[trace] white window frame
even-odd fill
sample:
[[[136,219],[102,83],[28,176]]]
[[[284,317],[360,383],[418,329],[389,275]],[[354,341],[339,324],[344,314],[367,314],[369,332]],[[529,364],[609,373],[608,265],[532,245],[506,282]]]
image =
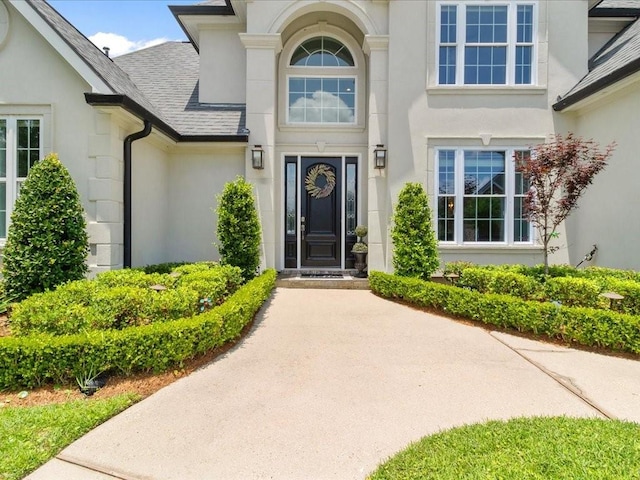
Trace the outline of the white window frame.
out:
[[[335,35],[324,33],[311,33],[302,38],[290,52],[286,61],[285,90],[285,112],[286,124],[292,126],[329,127],[352,127],[357,126],[359,121],[358,114],[358,109],[359,105],[358,101],[359,91],[361,87],[358,73],[359,67],[357,55],[339,35]],[[305,122],[291,121],[290,116],[290,100],[289,81],[291,77],[305,79],[310,78],[333,79],[350,79],[354,80],[354,93],[353,122]],[[354,66],[328,66],[324,67],[316,66],[291,66],[291,60],[298,47],[314,36],[324,36],[340,43],[348,50],[354,62]]]
[[[0,115],[0,120],[6,120],[6,177],[0,177],[6,184],[6,204],[7,208],[6,215],[6,231],[8,232],[11,217],[18,194],[17,182],[24,182],[26,177],[17,177],[17,147],[18,137],[17,125],[19,120],[38,120],[40,129],[38,150],[39,150],[38,159],[43,158],[44,124],[44,120],[43,116],[35,115]],[[6,237],[0,237],[0,245],[4,245],[6,241]]]
[[[327,74],[326,70],[343,69],[351,70],[355,67],[291,67],[291,69],[309,69],[313,68],[314,71],[320,70],[324,73],[312,74],[308,74],[307,72],[293,73],[286,75],[286,120],[288,125],[319,126],[354,126],[358,124],[358,79],[356,74],[346,74],[342,75],[334,74]],[[353,122],[304,122],[292,121],[290,118],[290,92],[289,87],[291,78],[308,79],[308,78],[329,79],[349,79],[354,81],[354,90],[353,95],[354,99],[353,116]]]
[[[537,27],[539,23],[538,14],[538,2],[531,0],[527,1],[517,0],[506,0],[504,1],[485,1],[481,2],[449,1],[438,2],[436,10],[436,69],[436,84],[440,87],[455,87],[465,86],[470,87],[497,88],[507,86],[521,87],[525,88],[537,85],[538,71],[537,72],[538,52]],[[468,6],[507,6],[508,10],[507,29],[507,43],[503,44],[507,47],[506,72],[505,83],[469,84],[464,83],[465,53],[465,47],[469,45],[466,40],[466,10]],[[440,46],[456,46],[456,60],[455,83],[440,83]],[[517,42],[517,5],[527,5],[532,6],[533,15],[532,36],[531,42]],[[532,50],[531,57],[531,83],[515,83],[516,73],[516,46],[530,46]],[[445,42],[441,44],[441,10],[443,6],[456,6],[456,43]],[[498,43],[477,44],[472,46],[498,46]]]
[[[446,147],[442,146],[435,150],[435,216],[435,228],[436,238],[439,238],[439,197],[444,196],[454,197],[454,237],[453,241],[438,240],[441,245],[476,246],[535,246],[535,231],[531,222],[529,224],[529,241],[522,242],[514,240],[515,202],[516,195],[515,190],[515,182],[516,176],[514,156],[514,152],[529,151],[528,147],[518,146],[504,147],[500,146],[492,147],[456,146]],[[505,235],[503,241],[464,241],[464,215],[463,211],[464,205],[464,151],[476,151],[505,152],[505,211],[504,215],[505,221]],[[455,151],[454,170],[455,194],[440,194],[439,186],[440,176],[440,151]]]

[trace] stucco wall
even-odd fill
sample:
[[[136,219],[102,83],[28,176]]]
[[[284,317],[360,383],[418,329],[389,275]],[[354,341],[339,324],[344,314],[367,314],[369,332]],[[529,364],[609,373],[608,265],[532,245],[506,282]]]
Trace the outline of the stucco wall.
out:
[[[617,93],[602,98],[596,103],[585,108],[576,115],[576,132],[587,139],[592,138],[603,147],[615,140],[618,145],[605,170],[596,176],[593,183],[579,202],[579,207],[567,221],[572,249],[571,262],[575,264],[597,243],[598,251],[591,264],[619,268],[640,269],[640,247],[638,243],[640,236],[640,194],[638,190],[640,175],[638,168],[638,134],[640,127],[640,75],[636,73],[635,82]]]
[[[167,226],[166,244],[168,255],[165,261],[193,261],[218,260],[217,248],[213,244],[216,240],[216,217],[213,210],[217,205],[216,196],[222,192],[225,183],[234,180],[237,175],[243,175],[245,171],[245,149],[212,145],[207,147],[182,147],[175,150],[169,157],[168,179],[168,189],[169,207],[166,214]]]
[[[118,164],[110,165],[109,156],[116,138],[110,120],[95,112],[84,100],[84,92],[91,91],[91,87],[49,43],[9,4],[5,3],[9,13],[9,35],[0,50],[0,114],[43,115],[43,155],[55,151],[73,177],[86,213],[92,247],[88,262],[91,267],[96,267],[99,262],[98,257],[117,264],[119,255],[118,247],[107,253],[104,248],[105,242],[121,243],[122,239],[118,228],[94,228],[99,214],[98,200],[108,196],[118,195],[122,188],[110,180],[111,173],[117,174]]]
[[[403,185],[409,181],[422,182],[431,196],[431,204],[435,207],[434,187],[435,149],[439,147],[523,147],[543,141],[550,134],[567,131],[571,123],[564,116],[554,113],[551,107],[557,96],[566,93],[587,71],[587,10],[585,1],[558,2],[554,1],[538,1],[536,85],[507,87],[459,86],[438,86],[436,82],[436,12],[437,2],[394,1],[389,3],[389,34],[389,142],[388,193],[389,211]],[[449,246],[442,249],[443,260],[466,259],[482,263],[507,262],[537,263],[541,258],[539,247],[531,248],[490,246],[486,248],[463,246]],[[554,257],[554,261],[563,263],[568,259],[566,244]]]
[[[87,205],[88,189],[88,181],[91,165],[88,160],[89,148],[89,135],[94,132],[93,109],[84,102],[83,92],[90,91],[90,87],[70,66],[17,12],[11,5],[6,4],[10,18],[9,35],[0,52],[0,114],[22,113],[25,109],[34,114],[40,110],[46,115],[44,119],[44,155],[51,151],[58,153],[61,160],[69,170],[76,183],[83,203]]]
[[[244,103],[246,95],[245,81],[246,75],[246,53],[238,35],[241,30],[241,26],[233,24],[220,26],[216,29],[209,28],[200,31],[200,77],[199,100],[204,103]]]
[[[169,154],[153,136],[132,143],[132,266],[138,266],[165,262],[169,258],[167,237],[170,223],[169,215],[170,207],[168,191],[169,187]]]

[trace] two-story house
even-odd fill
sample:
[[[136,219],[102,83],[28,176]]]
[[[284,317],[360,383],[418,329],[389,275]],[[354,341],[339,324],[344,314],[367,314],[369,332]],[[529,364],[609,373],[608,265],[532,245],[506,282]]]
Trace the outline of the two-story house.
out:
[[[369,269],[392,271],[391,217],[398,193],[406,182],[421,182],[430,196],[442,260],[539,264],[542,250],[521,206],[527,189],[514,167],[513,156],[557,133],[573,132],[607,144],[617,140],[618,149],[561,232],[554,262],[575,264],[597,243],[593,264],[640,269],[640,219],[634,162],[640,143],[640,1],[607,0],[322,0],[214,0],[170,9],[188,37],[188,42],[171,42],[110,59],[43,0],[0,0],[0,166],[0,237],[6,237],[13,202],[30,166],[47,152],[56,150],[76,181],[88,217],[92,271],[169,261],[216,259],[214,200],[227,182],[242,174],[254,185],[263,232],[263,266],[281,269],[350,269],[355,225],[368,225]]]

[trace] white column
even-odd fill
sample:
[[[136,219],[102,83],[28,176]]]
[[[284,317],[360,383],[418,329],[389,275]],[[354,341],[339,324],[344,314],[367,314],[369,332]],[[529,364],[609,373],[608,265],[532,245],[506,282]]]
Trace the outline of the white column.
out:
[[[388,35],[366,35],[364,40],[363,49],[369,58],[369,75],[368,120],[368,153],[366,169],[368,181],[368,241],[369,245],[368,264],[369,270],[387,270],[387,253],[390,246],[388,240],[389,212],[387,207],[388,187],[386,169],[375,169],[373,160],[374,150],[379,143],[388,148],[388,80],[389,76],[388,67]],[[387,153],[389,159],[393,152],[389,149]]]
[[[277,57],[282,48],[282,44],[280,34],[240,34],[240,38],[246,49],[247,72],[246,77],[246,125],[250,132],[245,165],[246,179],[255,186],[258,207],[262,228],[263,241],[262,250],[262,268],[275,268],[276,247],[277,243],[276,221],[277,209],[275,203],[276,177],[275,137],[277,98]],[[251,150],[254,145],[261,145],[264,150],[264,170],[252,169]]]

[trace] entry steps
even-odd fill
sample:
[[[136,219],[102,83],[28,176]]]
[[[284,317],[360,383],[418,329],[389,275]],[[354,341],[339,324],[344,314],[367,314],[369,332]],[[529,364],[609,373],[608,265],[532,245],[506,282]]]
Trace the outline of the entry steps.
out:
[[[330,270],[308,269],[299,270],[287,269],[279,272],[276,282],[276,287],[287,288],[329,289],[352,289],[369,290],[369,285],[368,278],[357,278],[353,276],[357,270]]]

